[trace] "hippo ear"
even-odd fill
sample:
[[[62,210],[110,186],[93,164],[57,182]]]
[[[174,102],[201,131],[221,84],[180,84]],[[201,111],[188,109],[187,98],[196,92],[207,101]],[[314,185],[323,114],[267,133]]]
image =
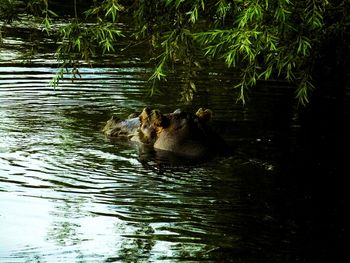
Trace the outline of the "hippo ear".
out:
[[[209,109],[207,109],[199,108],[197,112],[196,111],[196,116],[201,120],[199,121],[206,122],[207,122],[211,120],[212,118],[212,111]]]
[[[147,106],[146,109],[145,107],[139,116],[139,119],[141,123],[149,117],[150,113],[150,110]]]
[[[159,110],[153,110],[151,114],[151,120],[154,125],[159,127],[163,127],[164,123],[164,117]]]

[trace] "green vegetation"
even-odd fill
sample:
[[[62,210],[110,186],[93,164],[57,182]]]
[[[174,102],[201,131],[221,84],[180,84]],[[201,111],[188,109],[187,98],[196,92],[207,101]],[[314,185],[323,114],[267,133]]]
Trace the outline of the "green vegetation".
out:
[[[155,67],[149,79],[154,93],[158,82],[164,80],[180,66],[186,68],[187,85],[182,94],[185,99],[191,100],[196,89],[194,78],[202,64],[215,60],[222,61],[229,68],[240,76],[240,81],[235,87],[241,91],[238,99],[244,103],[247,89],[251,88],[260,80],[285,79],[296,86],[296,97],[301,104],[308,103],[309,94],[314,88],[315,67],[341,68],[347,65],[349,58],[349,43],[350,5],[348,1],[307,0],[303,1],[289,0],[167,0],[117,0],[65,1],[33,0],[28,1],[0,0],[0,19],[7,23],[20,18],[22,14],[31,15],[35,19],[41,18],[43,30],[57,38],[58,47],[56,55],[62,66],[54,81],[57,84],[67,68],[72,69],[73,76],[79,74],[79,66],[82,61],[88,62],[95,56],[119,52],[116,45],[121,37],[130,45],[139,44],[148,45]],[[69,23],[64,25],[57,30],[52,27],[52,20],[63,16],[58,3],[70,3]],[[127,25],[129,30],[125,33],[120,26],[120,21]],[[331,61],[328,52],[333,48]]]

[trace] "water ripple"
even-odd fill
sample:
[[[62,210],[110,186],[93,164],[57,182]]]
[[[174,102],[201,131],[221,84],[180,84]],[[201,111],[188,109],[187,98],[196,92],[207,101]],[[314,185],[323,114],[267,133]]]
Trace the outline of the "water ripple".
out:
[[[135,259],[178,261],[211,258],[210,253],[220,247],[232,248],[240,245],[246,235],[256,235],[257,248],[266,233],[254,232],[255,221],[261,218],[273,218],[272,212],[267,204],[270,172],[256,162],[231,158],[214,160],[205,164],[174,162],[161,156],[145,154],[136,144],[112,144],[101,134],[101,128],[112,112],[124,117],[135,111],[139,111],[147,105],[164,106],[164,110],[172,110],[178,105],[177,101],[170,102],[167,94],[155,104],[154,99],[145,97],[144,85],[146,80],[143,75],[148,69],[134,61],[121,67],[112,68],[81,68],[82,78],[73,82],[67,78],[56,89],[49,85],[56,70],[52,67],[0,66],[0,225],[11,226],[7,228],[0,228],[0,236],[6,237],[0,244],[0,261],[14,261],[24,258],[29,261],[35,258],[44,261],[56,260],[64,262],[73,262],[84,257],[93,262],[124,260],[132,255]],[[242,121],[242,111],[236,111],[238,106],[233,106],[225,113],[218,111],[218,124],[225,119],[224,125],[236,125],[226,121],[227,116],[233,116],[246,125],[251,119],[251,112],[246,113]],[[219,103],[227,103],[226,89],[221,97],[205,103],[217,108]],[[261,186],[265,192],[259,195]],[[251,134],[244,138],[248,141]]]

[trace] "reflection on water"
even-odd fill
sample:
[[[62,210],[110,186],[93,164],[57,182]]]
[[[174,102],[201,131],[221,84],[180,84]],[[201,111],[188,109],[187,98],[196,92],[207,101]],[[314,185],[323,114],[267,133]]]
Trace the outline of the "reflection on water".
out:
[[[290,177],[283,166],[291,160],[284,160],[286,154],[293,151],[300,126],[289,96],[292,90],[277,83],[259,87],[246,108],[234,103],[229,75],[223,72],[197,80],[198,87],[212,87],[211,93],[205,90],[190,104],[182,104],[175,100],[168,101],[178,90],[178,82],[170,81],[166,84],[169,92],[150,99],[144,90],[147,66],[138,62],[138,58],[130,54],[130,61],[114,67],[82,68],[82,78],[73,82],[66,80],[56,90],[48,85],[55,71],[47,60],[40,60],[28,66],[10,66],[7,60],[0,69],[0,262],[190,262],[194,261],[219,262],[301,262],[309,260],[308,251],[303,235],[313,217],[305,215],[313,194],[298,190],[298,178]],[[234,154],[226,158],[219,158],[200,164],[186,163],[168,158],[162,158],[128,143],[113,144],[104,138],[99,130],[112,113],[125,117],[132,112],[140,110],[147,105],[158,107],[167,112],[183,106],[195,111],[199,106],[211,108],[214,112],[213,127],[225,137],[234,150]]]

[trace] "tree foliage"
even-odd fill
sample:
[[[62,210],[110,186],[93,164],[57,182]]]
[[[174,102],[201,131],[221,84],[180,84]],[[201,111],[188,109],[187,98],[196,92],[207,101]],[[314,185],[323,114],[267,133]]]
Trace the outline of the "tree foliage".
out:
[[[240,81],[235,87],[240,90],[238,100],[245,101],[246,90],[254,86],[259,80],[284,79],[296,85],[296,97],[302,105],[308,102],[309,94],[314,88],[315,67],[327,66],[319,63],[330,49],[337,49],[333,64],[340,67],[348,62],[349,45],[350,5],[347,0],[307,0],[303,1],[287,0],[136,0],[92,0],[79,7],[81,12],[77,12],[77,6],[81,1],[75,0],[71,7],[70,23],[63,25],[56,31],[52,27],[52,19],[58,18],[59,8],[49,8],[59,1],[39,0],[22,1],[10,0],[0,0],[0,18],[7,23],[20,18],[20,14],[29,14],[36,18],[41,17],[43,30],[56,36],[58,45],[56,55],[62,66],[61,70],[55,79],[56,83],[62,77],[65,68],[72,68],[74,74],[78,73],[79,64],[83,61],[89,62],[94,56],[119,52],[117,45],[120,38],[131,43],[144,43],[152,52],[155,68],[149,79],[153,87],[163,80],[179,66],[186,68],[187,84],[182,93],[185,98],[191,100],[196,89],[194,78],[201,64],[206,61],[219,60],[240,75]],[[133,31],[124,32],[120,25],[121,20]]]

